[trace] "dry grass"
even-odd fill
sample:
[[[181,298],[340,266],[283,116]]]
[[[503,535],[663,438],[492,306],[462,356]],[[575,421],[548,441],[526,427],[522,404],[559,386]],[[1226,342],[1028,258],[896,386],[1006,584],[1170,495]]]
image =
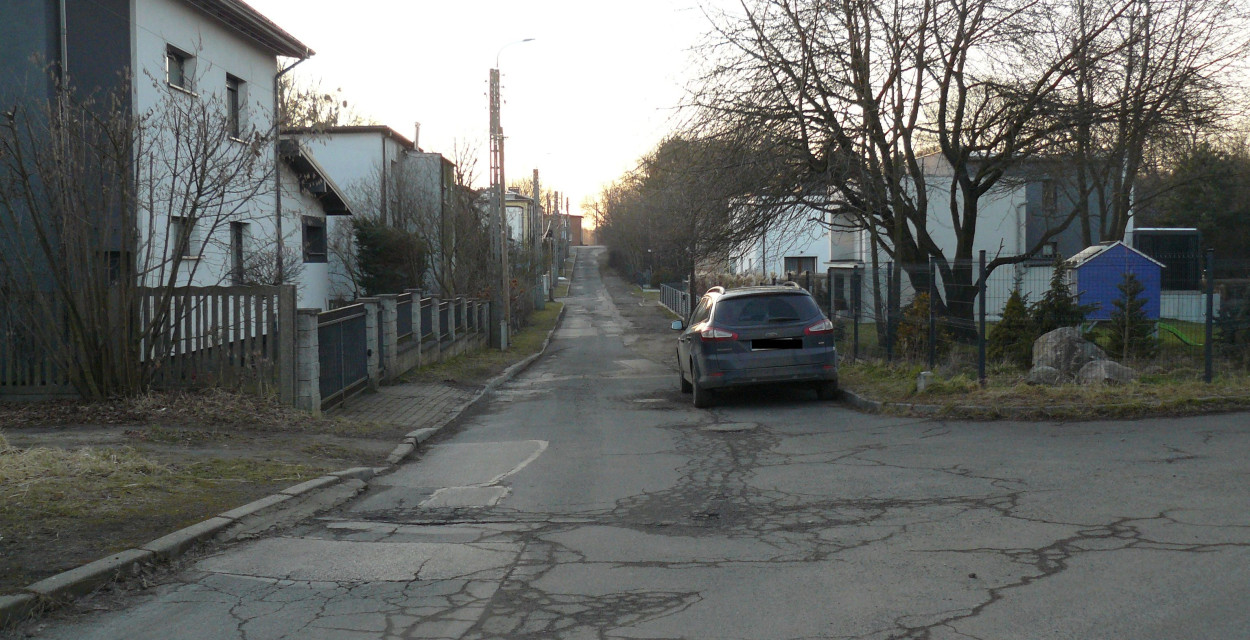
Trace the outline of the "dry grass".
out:
[[[1203,383],[1190,369],[1143,375],[1139,381],[1124,385],[1088,385],[1068,384],[1050,387],[1025,384],[1024,372],[1005,366],[988,369],[986,386],[982,387],[975,378],[962,373],[937,371],[932,385],[923,392],[916,391],[916,379],[923,367],[915,365],[863,362],[842,367],[840,376],[845,386],[874,400],[940,406],[946,414],[973,417],[991,417],[1008,414],[1022,416],[1080,418],[1179,415],[1250,407],[1250,376],[1239,373],[1219,376],[1210,384]]]
[[[6,493],[5,498],[11,498],[10,490],[22,491],[37,483],[55,482],[67,478],[83,480],[118,476],[148,477],[168,473],[166,466],[145,458],[132,448],[84,448],[73,450],[42,448],[21,449],[7,446],[0,452],[0,486],[4,487]]]
[[[31,403],[0,403],[0,422],[12,429],[28,427],[73,426],[146,425],[156,427],[180,427],[194,429],[205,440],[216,439],[230,431],[280,433],[322,433],[338,435],[368,435],[385,430],[387,426],[339,417],[315,417],[294,408],[280,404],[275,398],[218,389],[207,389],[194,391],[154,391],[135,397],[93,402],[71,400]],[[159,439],[160,434],[154,432],[153,437]]]

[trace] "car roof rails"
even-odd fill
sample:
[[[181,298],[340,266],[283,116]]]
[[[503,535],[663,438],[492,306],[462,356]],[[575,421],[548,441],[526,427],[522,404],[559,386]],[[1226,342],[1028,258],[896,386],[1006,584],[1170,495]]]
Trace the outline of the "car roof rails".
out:
[[[801,288],[797,282],[791,281],[782,282],[780,286],[794,288]]]
[[[724,294],[726,289],[722,286],[713,286],[707,290],[706,294],[717,293]]]

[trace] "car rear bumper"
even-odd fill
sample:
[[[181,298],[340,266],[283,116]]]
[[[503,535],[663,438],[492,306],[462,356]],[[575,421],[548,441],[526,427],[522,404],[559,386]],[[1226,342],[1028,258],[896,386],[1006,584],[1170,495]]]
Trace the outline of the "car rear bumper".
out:
[[[730,387],[789,382],[814,382],[837,381],[836,354],[830,363],[820,364],[806,364],[772,367],[737,369],[724,369],[717,367],[712,363],[700,371],[699,384],[707,389],[714,389]]]

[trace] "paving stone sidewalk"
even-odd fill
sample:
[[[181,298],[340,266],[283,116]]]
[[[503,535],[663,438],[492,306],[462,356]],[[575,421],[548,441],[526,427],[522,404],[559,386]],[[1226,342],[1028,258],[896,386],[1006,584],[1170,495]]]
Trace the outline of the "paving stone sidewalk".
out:
[[[454,418],[482,390],[476,387],[443,383],[414,382],[382,387],[375,393],[365,393],[348,400],[346,405],[333,410],[333,414],[355,419],[420,428],[438,428]]]

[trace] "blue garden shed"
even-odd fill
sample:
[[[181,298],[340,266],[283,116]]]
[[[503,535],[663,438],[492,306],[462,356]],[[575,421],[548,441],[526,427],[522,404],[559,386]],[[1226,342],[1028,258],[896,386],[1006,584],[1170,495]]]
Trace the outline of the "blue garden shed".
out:
[[[1143,310],[1149,320],[1158,320],[1160,316],[1160,301],[1163,264],[1141,252],[1118,241],[1089,247],[1067,260],[1071,271],[1071,288],[1079,297],[1080,303],[1098,305],[1088,316],[1086,320],[1109,320],[1115,308],[1114,303],[1122,294],[1118,288],[1127,273],[1132,273],[1145,288],[1139,296],[1146,300]]]

